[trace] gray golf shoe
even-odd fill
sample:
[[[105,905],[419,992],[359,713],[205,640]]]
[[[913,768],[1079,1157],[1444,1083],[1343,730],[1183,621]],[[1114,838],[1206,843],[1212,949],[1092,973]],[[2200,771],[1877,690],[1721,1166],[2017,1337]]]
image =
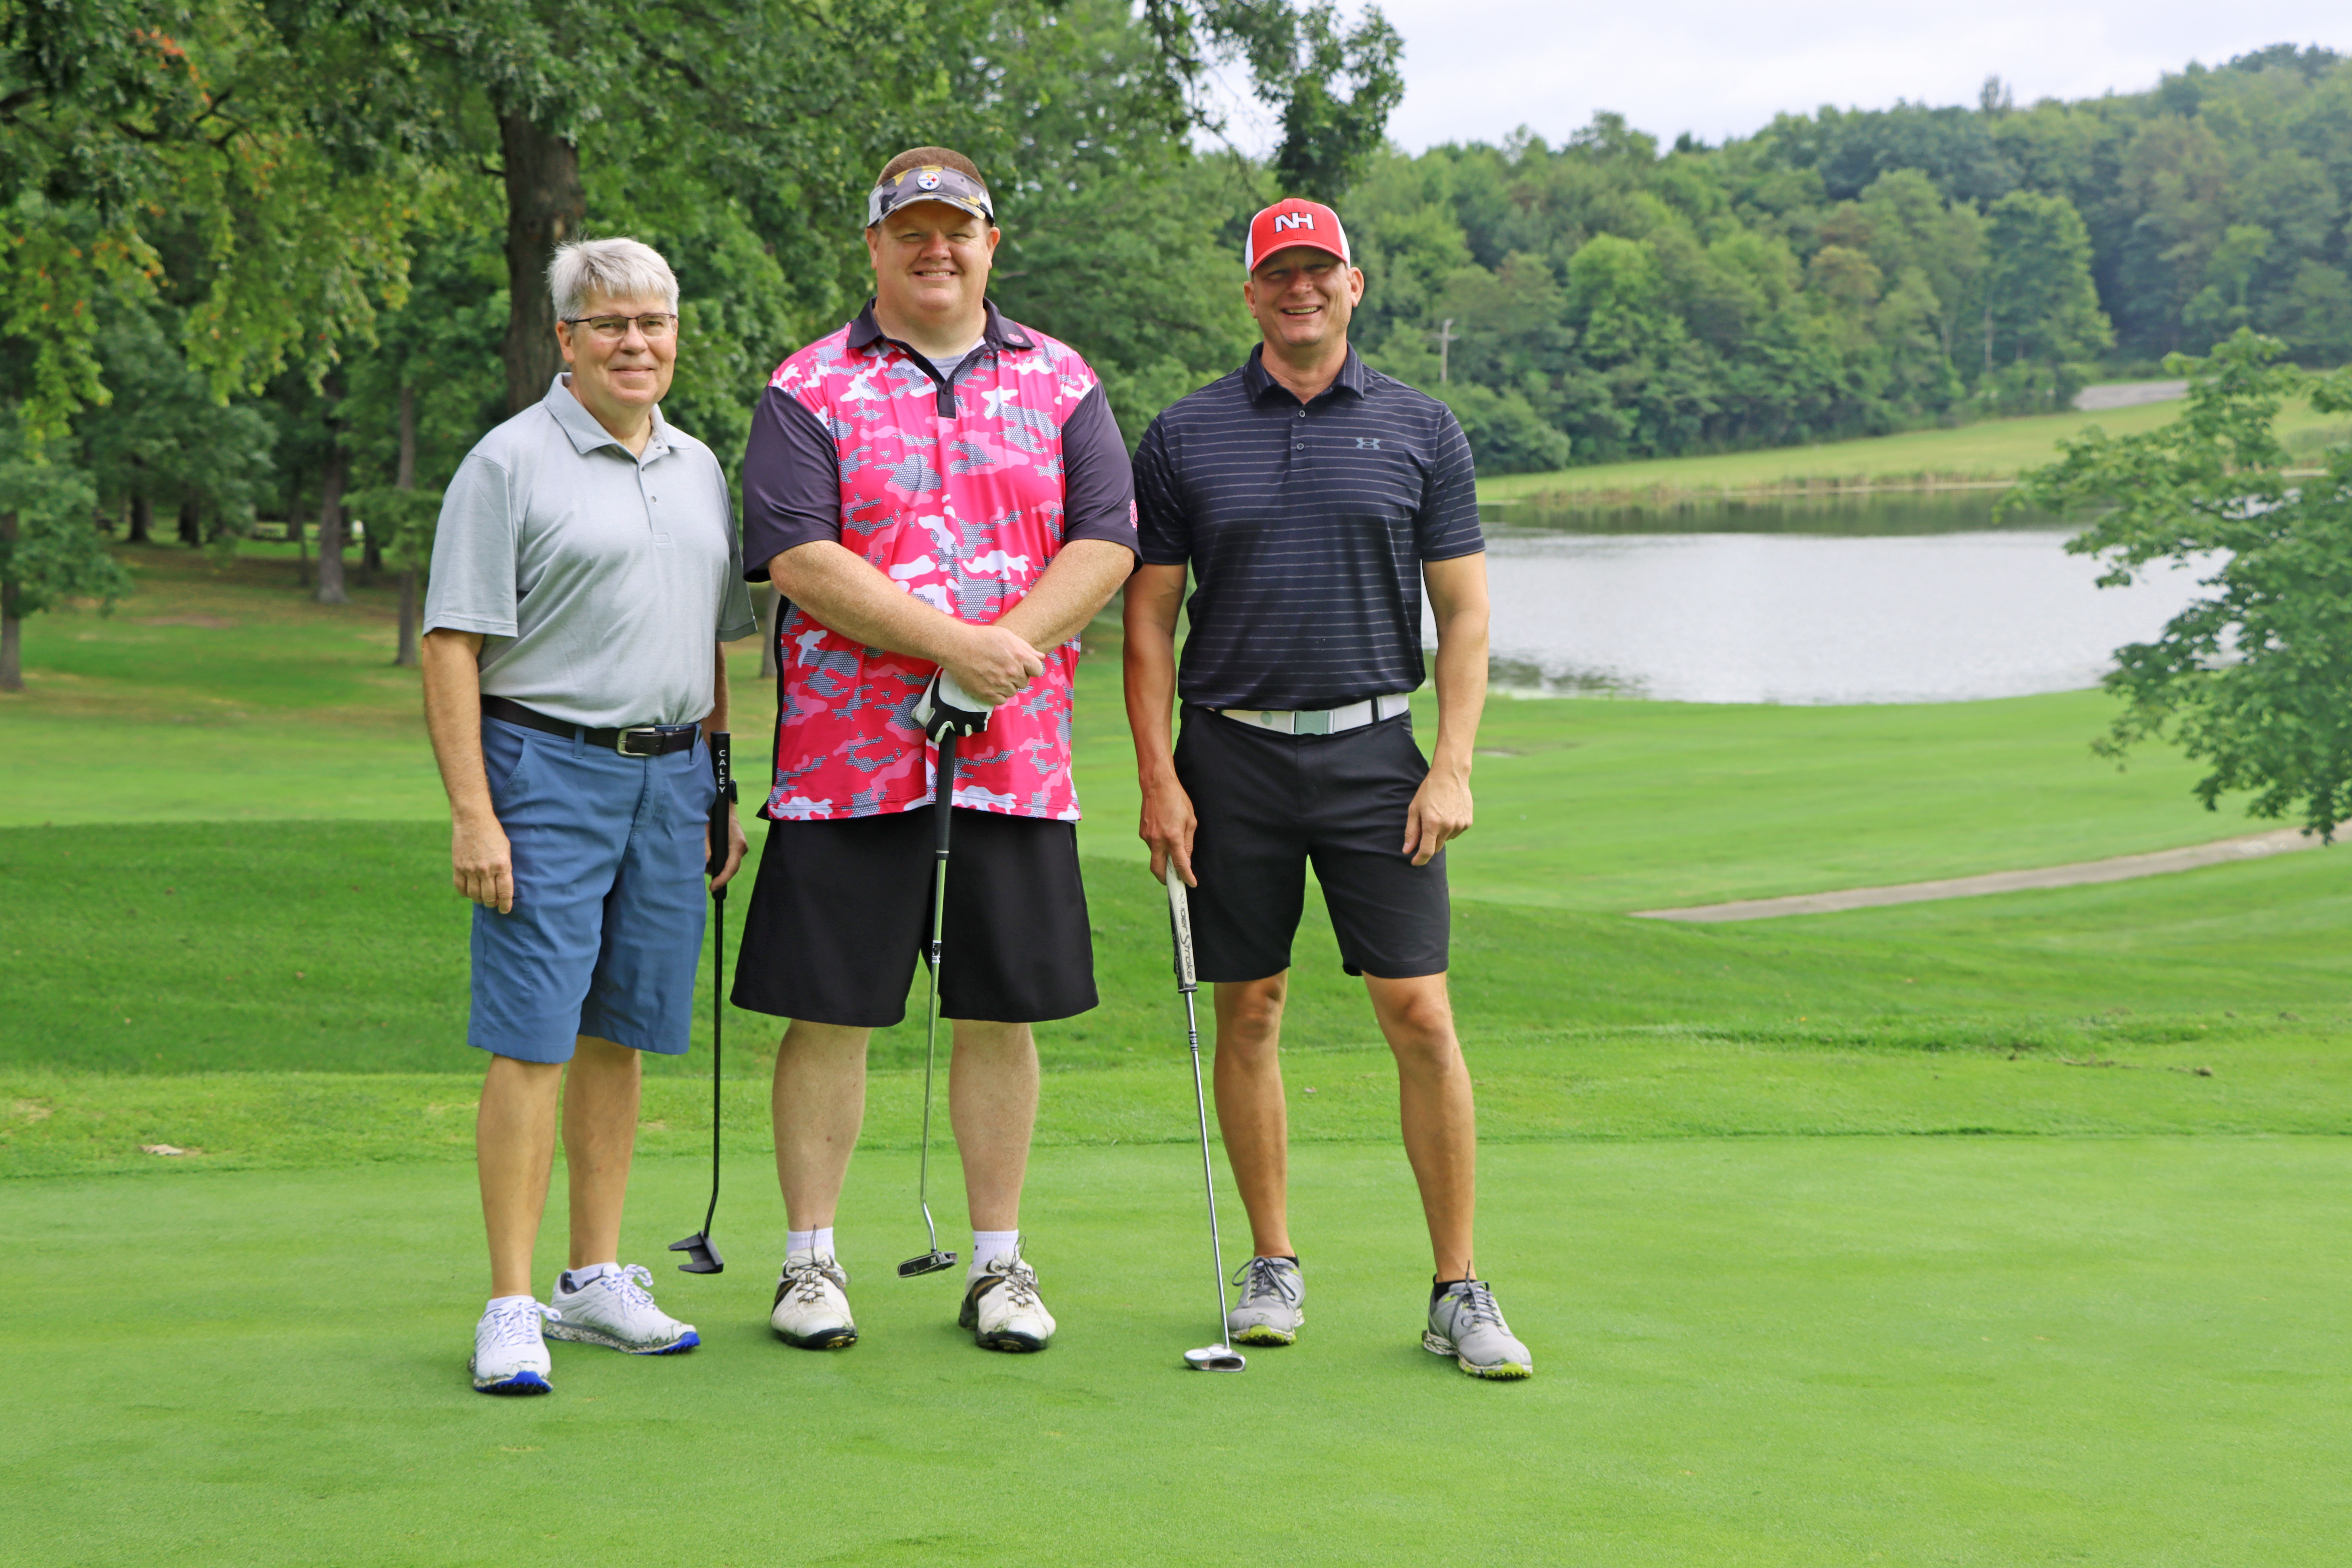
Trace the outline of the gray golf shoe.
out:
[[[1298,1264],[1291,1258],[1261,1256],[1251,1258],[1236,1276],[1241,1296],[1226,1320],[1229,1342],[1276,1346],[1293,1344],[1303,1323],[1303,1277]]]
[[[1433,1354],[1453,1356],[1464,1373],[1487,1379],[1518,1379],[1532,1376],[1532,1358],[1528,1349],[1511,1333],[1486,1282],[1474,1279],[1453,1283],[1431,1302],[1422,1345]]]

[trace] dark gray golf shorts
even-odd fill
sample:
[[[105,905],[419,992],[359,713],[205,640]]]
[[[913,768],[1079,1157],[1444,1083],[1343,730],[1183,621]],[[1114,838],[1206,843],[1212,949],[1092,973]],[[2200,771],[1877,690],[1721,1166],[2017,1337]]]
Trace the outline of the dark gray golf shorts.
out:
[[[1448,965],[1450,904],[1444,851],[1418,868],[1402,850],[1410,805],[1429,770],[1404,715],[1331,736],[1293,736],[1269,731],[1187,703],[1175,754],[1175,768],[1198,816],[1192,863],[1199,884],[1189,898],[1201,980],[1236,982],[1269,977],[1290,967],[1292,941],[1303,909],[1305,868],[1310,860],[1324,895],[1347,973],[1396,980],[1444,973]]]

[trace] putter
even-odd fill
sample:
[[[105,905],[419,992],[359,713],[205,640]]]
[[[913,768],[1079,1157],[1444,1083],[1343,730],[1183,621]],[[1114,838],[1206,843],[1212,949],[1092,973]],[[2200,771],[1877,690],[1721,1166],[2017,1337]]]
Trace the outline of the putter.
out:
[[[723,1273],[724,1260],[710,1237],[720,1177],[720,1061],[724,995],[721,986],[726,888],[719,885],[711,889],[715,921],[713,945],[712,1152],[711,1191],[704,1225],[697,1233],[670,1245],[669,1250],[688,1253],[688,1260],[677,1266],[681,1271],[698,1274]],[[715,876],[724,868],[729,850],[727,806],[738,797],[731,773],[730,734],[722,731],[710,734],[708,744],[718,789],[709,814],[706,876]]]
[[[1218,1342],[1184,1352],[1186,1367],[1205,1372],[1239,1373],[1246,1370],[1246,1358],[1227,1342],[1226,1276],[1223,1268],[1199,1045],[1196,1005],[1197,981],[1185,887],[1171,860],[1166,877],[1179,992],[1183,997],[1187,1014],[1188,1036],[1195,1092],[1217,1300]]]
[[[919,1205],[929,1240],[928,1252],[899,1263],[898,1274],[910,1279],[953,1267],[959,1254],[940,1249],[933,1215],[928,1205],[928,1169],[937,1027],[940,1013],[940,978],[958,738],[984,730],[991,710],[969,697],[942,668],[914,710],[913,720],[937,743],[935,842],[931,932],[927,952],[929,973],[921,1138],[919,1163]]]

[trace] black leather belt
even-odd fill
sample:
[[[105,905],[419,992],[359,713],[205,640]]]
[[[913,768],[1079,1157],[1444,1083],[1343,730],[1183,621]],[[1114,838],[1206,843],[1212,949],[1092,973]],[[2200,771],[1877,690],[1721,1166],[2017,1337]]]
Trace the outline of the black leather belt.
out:
[[[576,736],[590,744],[613,750],[624,756],[654,756],[690,750],[701,728],[697,724],[641,726],[615,729],[589,728],[551,717],[504,698],[486,695],[480,700],[483,715],[567,739]]]

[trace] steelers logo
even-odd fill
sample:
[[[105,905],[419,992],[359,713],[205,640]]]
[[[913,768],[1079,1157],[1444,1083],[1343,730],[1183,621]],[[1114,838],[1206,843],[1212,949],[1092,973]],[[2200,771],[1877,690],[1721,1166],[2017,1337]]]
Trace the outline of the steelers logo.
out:
[[[938,190],[941,183],[940,176],[937,172],[926,170],[917,176],[916,183],[919,188],[925,191]]]

